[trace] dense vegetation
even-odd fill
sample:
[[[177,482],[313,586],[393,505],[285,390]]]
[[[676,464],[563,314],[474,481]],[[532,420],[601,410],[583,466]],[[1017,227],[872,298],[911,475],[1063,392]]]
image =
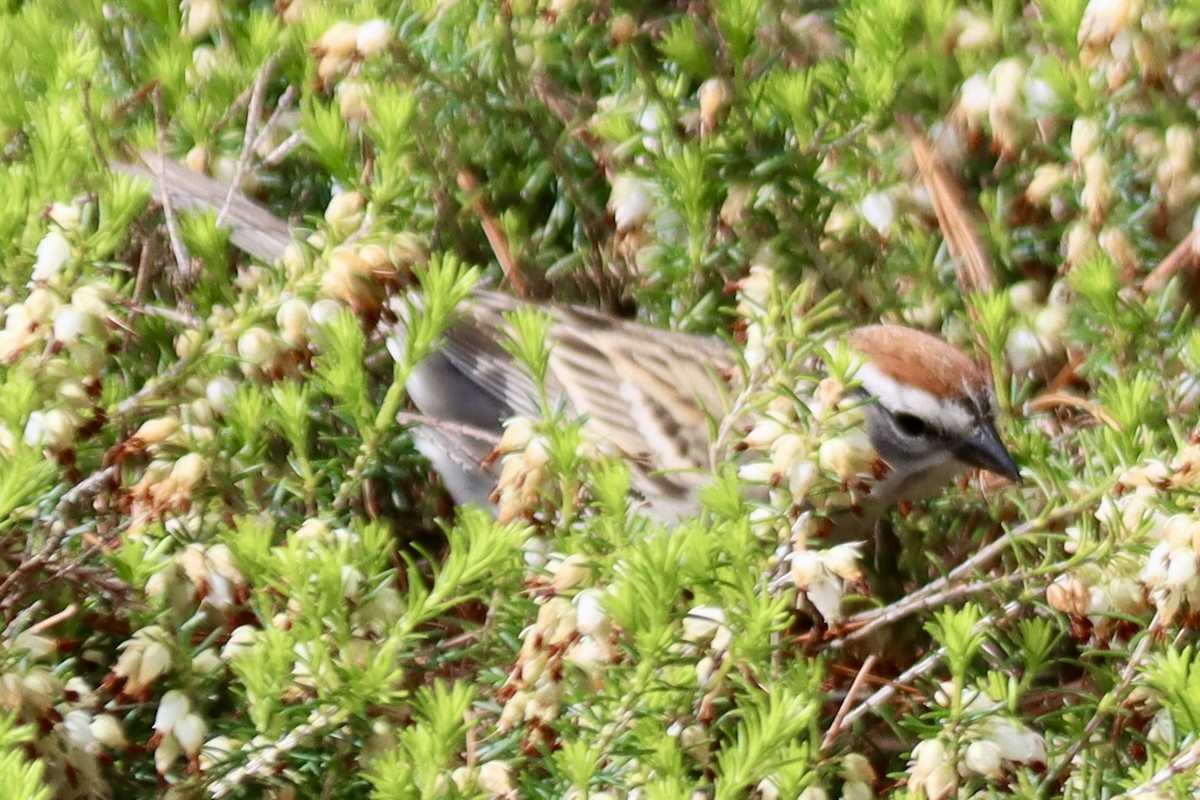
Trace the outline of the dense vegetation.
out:
[[[0,797],[468,798],[1187,797],[1200,790],[1200,657],[1193,646],[1200,550],[1200,340],[1191,309],[1200,283],[1192,231],[1199,198],[1200,10],[1151,0],[777,2],[736,0],[671,4],[432,0],[411,3],[9,0],[0,21],[0,500]],[[792,419],[796,461],[781,466],[764,440],[765,458],[722,469],[701,516],[667,528],[631,514],[626,466],[602,455],[552,407],[523,429],[521,482],[498,522],[482,510],[452,509],[406,434],[404,381],[474,283],[483,280],[529,299],[571,299],[654,325],[730,338],[769,376],[809,371],[827,334],[882,318],[937,331],[993,365],[1006,440],[1026,476],[1016,487],[974,478],[890,521],[901,544],[896,568],[876,571],[854,546],[822,549],[812,532],[843,478],[829,443],[845,432],[800,409]],[[156,152],[239,187],[296,228],[278,261],[228,238],[225,207],[191,215],[118,166]],[[385,352],[386,301],[419,282],[427,305],[398,363]],[[544,325],[527,314],[511,347],[537,374]],[[763,409],[789,396],[790,379],[753,386]],[[738,483],[773,482],[772,503],[750,503]],[[843,352],[826,366],[850,382]]]

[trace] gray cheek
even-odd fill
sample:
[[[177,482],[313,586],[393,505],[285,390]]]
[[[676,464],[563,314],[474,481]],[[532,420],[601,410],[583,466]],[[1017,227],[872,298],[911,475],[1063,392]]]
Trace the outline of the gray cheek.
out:
[[[889,414],[877,405],[873,404],[866,407],[866,429],[868,437],[875,449],[884,460],[895,465],[897,460],[909,460],[918,454],[911,446],[911,441],[905,441],[895,428]]]

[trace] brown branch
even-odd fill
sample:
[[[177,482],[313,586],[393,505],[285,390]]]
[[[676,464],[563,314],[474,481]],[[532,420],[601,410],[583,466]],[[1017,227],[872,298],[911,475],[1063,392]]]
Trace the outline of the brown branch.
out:
[[[243,143],[232,179],[230,181],[225,198],[217,214],[216,223],[219,228],[223,226],[235,198],[238,194],[238,187],[247,168],[254,149],[254,142],[257,136],[257,127],[264,103],[264,98],[268,85],[280,56],[278,52],[268,58],[259,69],[251,89],[243,138]]]
[[[990,588],[996,581],[975,585],[967,591],[952,588],[953,583],[990,564],[1021,538],[1043,529],[1061,519],[1073,517],[1111,491],[1111,486],[1106,483],[1064,507],[1040,517],[1026,521],[992,543],[984,547],[945,576],[931,582],[889,605],[863,612],[850,617],[846,624],[854,629],[845,635],[826,644],[830,648],[839,648],[865,637],[873,631],[943,601]]]
[[[840,732],[850,711],[853,707],[853,703],[860,689],[867,679],[877,659],[876,654],[869,654],[855,676],[847,693],[821,743],[821,750],[826,750],[833,744]]]
[[[176,262],[181,287],[183,295],[193,281],[191,258],[181,236],[178,221],[164,175],[159,172],[160,190],[158,199],[163,207],[165,222],[169,239]],[[160,163],[166,163],[166,139],[167,123],[161,86],[156,86],[152,94],[156,129],[156,152]]]
[[[506,279],[517,296],[528,300],[531,296],[530,287],[510,249],[505,235],[497,221],[480,187],[478,179],[470,169],[464,168],[459,170],[457,177],[458,186],[471,197],[476,212],[479,216],[486,237],[500,265]]]
[[[1083,411],[1112,429],[1119,432],[1122,428],[1117,421],[1095,401],[1063,391],[1056,392],[1046,392],[1027,402],[1026,408],[1030,412],[1048,411],[1061,407],[1065,407]]]
[[[1199,266],[1195,249],[1197,241],[1197,231],[1192,229],[1176,246],[1147,276],[1143,283],[1143,290],[1147,293],[1153,293],[1163,288],[1169,280],[1185,266],[1194,270]]]

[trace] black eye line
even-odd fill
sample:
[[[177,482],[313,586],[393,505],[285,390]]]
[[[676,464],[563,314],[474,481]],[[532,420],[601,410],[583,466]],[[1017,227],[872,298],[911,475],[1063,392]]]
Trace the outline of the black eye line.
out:
[[[910,437],[929,436],[939,436],[940,432],[926,421],[913,414],[905,412],[892,412],[891,417],[901,432]]]

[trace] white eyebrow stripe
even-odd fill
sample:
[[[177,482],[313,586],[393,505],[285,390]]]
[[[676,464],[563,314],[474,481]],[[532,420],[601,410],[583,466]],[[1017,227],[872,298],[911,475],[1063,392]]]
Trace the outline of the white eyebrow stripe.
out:
[[[925,390],[898,382],[868,362],[863,364],[854,375],[868,393],[877,399],[880,404],[891,413],[909,413],[940,428],[953,433],[965,433],[974,429],[978,423],[969,412],[954,398],[941,400]],[[961,399],[967,400],[965,393]]]

